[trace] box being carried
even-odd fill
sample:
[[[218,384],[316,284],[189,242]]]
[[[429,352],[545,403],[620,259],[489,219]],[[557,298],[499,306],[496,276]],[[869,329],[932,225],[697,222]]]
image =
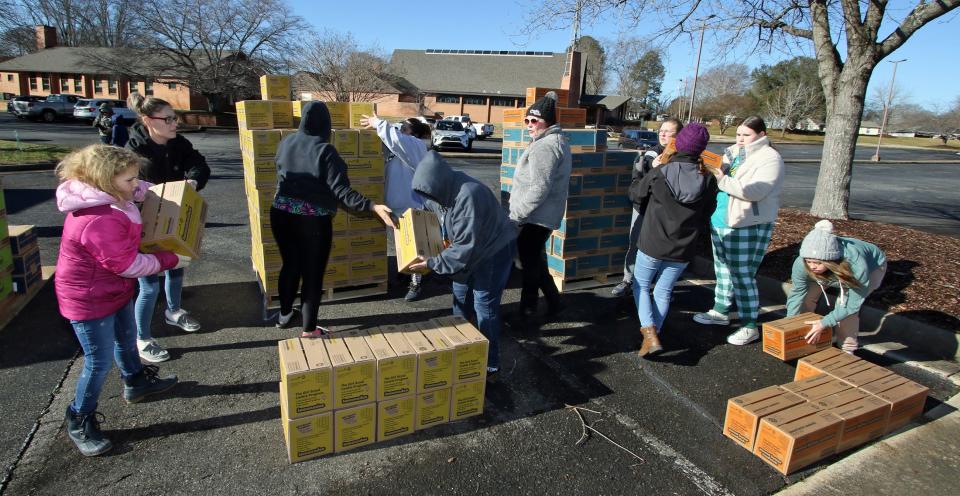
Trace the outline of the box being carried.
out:
[[[141,210],[143,225],[140,248],[144,253],[153,253],[161,251],[172,251],[180,255],[198,258],[207,214],[207,206],[205,201],[187,181],[177,181],[158,184],[149,189]]]
[[[407,209],[398,219],[398,228],[395,232],[395,243],[398,271],[404,273],[410,273],[408,269],[410,265],[414,263],[419,256],[426,259],[438,254],[445,248],[440,226],[436,215],[429,211],[412,209]]]
[[[820,335],[817,341],[811,344],[806,341],[805,336],[810,330],[811,326],[805,322],[820,320],[821,316],[811,312],[807,312],[775,321],[767,322],[762,325],[763,333],[763,351],[784,361],[802,357],[825,349],[831,346],[833,334],[832,328],[826,328]]]

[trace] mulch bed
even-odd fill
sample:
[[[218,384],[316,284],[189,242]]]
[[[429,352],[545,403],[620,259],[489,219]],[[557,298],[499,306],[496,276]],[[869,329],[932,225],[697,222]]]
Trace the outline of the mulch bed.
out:
[[[866,304],[960,333],[960,239],[890,224],[857,220],[833,221],[835,233],[841,236],[859,238],[877,245],[887,254],[888,269],[882,286],[868,298]],[[819,219],[804,211],[793,209],[781,209],[766,256],[759,270],[760,274],[784,281],[790,280],[793,261],[797,257],[801,241]]]

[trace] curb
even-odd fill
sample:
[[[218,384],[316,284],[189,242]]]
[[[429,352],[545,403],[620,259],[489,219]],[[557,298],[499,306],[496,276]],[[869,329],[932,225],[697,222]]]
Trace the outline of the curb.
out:
[[[55,169],[58,162],[45,162],[47,163],[24,164],[0,165],[0,173],[9,172],[41,171],[51,171]]]

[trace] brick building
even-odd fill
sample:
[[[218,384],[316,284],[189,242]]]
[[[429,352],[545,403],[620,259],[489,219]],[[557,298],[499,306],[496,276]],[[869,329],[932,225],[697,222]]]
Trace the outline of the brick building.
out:
[[[85,98],[105,98],[124,99],[134,90],[166,100],[176,109],[191,110],[207,110],[207,98],[193,92],[180,80],[175,77],[158,76],[152,79],[131,79],[110,74],[96,61],[104,59],[115,48],[58,47],[56,29],[48,26],[36,26],[37,52],[0,62],[0,92],[6,98],[17,95],[37,95],[42,96],[61,93],[78,95]]]

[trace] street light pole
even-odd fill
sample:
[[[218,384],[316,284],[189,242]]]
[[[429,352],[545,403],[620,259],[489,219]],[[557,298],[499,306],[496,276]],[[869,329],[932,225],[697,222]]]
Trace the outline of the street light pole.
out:
[[[680,93],[678,104],[679,110],[678,108],[677,118],[682,119],[685,112],[686,107],[687,91],[687,82],[685,78],[678,81],[682,84],[682,91],[678,93]]]
[[[907,58],[895,61],[890,61],[893,65],[893,69],[887,101],[884,108],[880,130],[879,132],[877,146],[875,154],[871,157],[871,161],[878,162],[880,161],[880,146],[885,127],[887,120],[889,107],[892,105],[892,101],[897,65],[898,64],[907,60]]]
[[[706,23],[706,21],[715,17],[716,17],[715,13],[701,19],[701,31],[694,75],[687,120],[688,124],[692,119],[692,113],[695,99],[697,84],[699,67],[700,63],[701,55]]]

